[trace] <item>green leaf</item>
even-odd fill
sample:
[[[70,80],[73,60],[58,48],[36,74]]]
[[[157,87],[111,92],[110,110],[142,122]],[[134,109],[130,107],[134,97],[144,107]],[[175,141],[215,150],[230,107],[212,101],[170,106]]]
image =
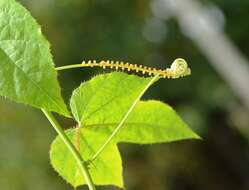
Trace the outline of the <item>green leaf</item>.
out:
[[[27,10],[13,0],[0,0],[0,67],[1,65],[0,74],[0,95],[9,98],[14,101],[34,106],[34,107],[46,109],[50,111],[54,111],[66,116],[70,116],[65,104],[61,96],[60,89],[57,79],[57,74],[55,70],[49,47],[49,44],[42,34],[39,26]]]
[[[91,159],[101,146],[107,139],[116,127],[134,101],[149,82],[150,78],[142,78],[137,76],[129,75],[122,73],[112,73],[110,74],[102,75],[95,77],[89,81],[84,83],[77,89],[74,92],[71,99],[71,106],[73,114],[76,119],[82,126],[80,140],[81,145],[80,152],[86,161]],[[112,184],[123,188],[122,175],[122,166],[119,153],[116,146],[117,143],[122,142],[136,143],[140,144],[169,142],[184,139],[199,139],[198,135],[191,131],[170,106],[158,101],[151,100],[146,102],[140,101],[130,115],[118,134],[97,159],[93,161],[90,171],[93,178],[94,183],[98,185],[105,185]],[[73,157],[69,153],[62,143],[58,136],[51,147],[51,151],[50,158],[53,166],[58,173],[69,183],[76,187],[86,183],[82,176],[78,175],[79,172]],[[66,131],[73,143],[76,143],[75,136],[75,129]]]
[[[90,170],[89,171],[92,178],[93,178],[94,184],[99,185],[106,185],[115,184],[116,186],[123,187],[122,170],[122,163],[120,155],[118,150],[115,144],[110,144],[100,156],[100,157],[93,162],[90,166]],[[71,153],[58,136],[52,144],[50,154],[50,158],[52,165],[57,172],[69,183],[73,186],[76,187],[86,183],[78,167],[77,163]],[[106,136],[102,136],[101,134],[95,133],[95,131],[82,129],[80,136],[80,153],[85,160],[91,159],[94,154],[97,150],[102,144]],[[76,129],[66,130],[66,133],[72,142],[76,144]]]
[[[96,123],[102,123],[107,120],[109,121],[116,120],[120,121],[131,105],[151,79],[152,78],[144,78],[119,72],[114,72],[110,74],[100,75],[95,77],[89,81],[84,83],[78,88],[74,91],[71,99],[70,104],[73,115],[77,122],[83,126],[87,124]],[[114,114],[113,109],[115,109],[115,114]]]
[[[177,114],[170,106],[159,101],[151,100],[147,101],[140,101],[132,112],[122,128],[120,129],[119,134],[115,137],[114,141],[118,143],[119,142],[126,142],[140,144],[146,144],[168,142],[186,139],[197,139],[200,137],[192,131],[182,120]],[[98,123],[87,125],[85,126],[85,130],[88,129],[95,132],[108,137],[119,123],[118,120],[110,122],[107,121],[102,124]],[[112,112],[115,114],[115,111]]]

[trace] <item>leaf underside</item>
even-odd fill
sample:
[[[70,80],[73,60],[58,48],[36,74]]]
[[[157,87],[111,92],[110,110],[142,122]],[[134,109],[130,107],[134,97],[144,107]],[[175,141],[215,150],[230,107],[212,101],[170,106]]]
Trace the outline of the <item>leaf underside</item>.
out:
[[[90,160],[97,151],[110,135],[117,126],[129,108],[142,90],[152,78],[143,78],[123,73],[115,73],[100,75],[83,84],[73,92],[71,99],[71,106],[72,112],[75,118],[81,126],[80,135],[80,152],[85,160]],[[123,188],[122,165],[120,155],[117,146],[118,142],[124,142],[142,144],[147,144],[168,142],[185,139],[199,139],[198,135],[191,131],[170,106],[158,101],[151,100],[149,101],[140,101],[130,115],[118,134],[97,159],[90,166],[90,172],[93,178],[94,183],[98,185],[115,185]],[[84,179],[81,175],[74,159],[58,136],[51,146],[50,156],[51,162],[55,170],[68,182],[75,187],[86,183]],[[76,129],[69,129],[67,133],[72,142],[76,144]]]
[[[18,3],[13,0],[0,0],[0,67],[1,65],[0,74],[0,95],[8,98],[16,102],[30,105],[39,108],[43,108],[47,110],[56,112],[66,116],[70,116],[65,104],[61,96],[59,84],[57,80],[57,74],[54,68],[54,65],[50,51],[49,44],[42,34],[40,27],[27,10]]]

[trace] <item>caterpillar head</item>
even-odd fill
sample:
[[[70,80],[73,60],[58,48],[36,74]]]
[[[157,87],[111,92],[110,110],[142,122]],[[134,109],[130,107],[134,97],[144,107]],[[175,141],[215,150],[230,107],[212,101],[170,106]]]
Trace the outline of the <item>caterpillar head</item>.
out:
[[[189,75],[191,74],[191,72],[190,68],[189,68],[187,63],[184,59],[180,58],[177,58],[172,64],[170,68],[170,70],[172,73],[172,78],[177,78]]]

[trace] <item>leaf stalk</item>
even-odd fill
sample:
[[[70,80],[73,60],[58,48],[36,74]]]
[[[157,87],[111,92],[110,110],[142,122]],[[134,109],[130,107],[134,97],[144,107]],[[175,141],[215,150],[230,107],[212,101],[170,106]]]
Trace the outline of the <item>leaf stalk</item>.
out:
[[[147,90],[154,82],[160,78],[158,73],[158,75],[154,76],[148,83],[140,93],[131,106],[122,119],[118,125],[112,133],[105,142],[98,150],[89,162],[91,163],[92,162],[97,159],[100,154],[101,154],[110,143],[112,140],[120,130],[130,114],[134,109],[137,104],[141,98]]]
[[[65,133],[60,125],[54,117],[51,112],[48,111],[44,109],[41,109],[55,130],[58,134],[61,139],[67,147],[75,159],[76,160],[81,172],[84,177],[87,184],[89,188],[89,190],[96,190],[95,186],[92,179],[88,168],[83,158],[72,143]]]

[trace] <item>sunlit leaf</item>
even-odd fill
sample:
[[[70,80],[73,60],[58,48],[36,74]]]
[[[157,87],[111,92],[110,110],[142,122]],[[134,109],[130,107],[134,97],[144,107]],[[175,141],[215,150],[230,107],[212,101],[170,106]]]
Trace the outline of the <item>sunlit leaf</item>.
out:
[[[80,142],[81,143],[80,150],[81,155],[87,160],[91,159],[104,142],[117,126],[124,115],[142,90],[152,78],[143,78],[123,73],[112,73],[95,77],[89,81],[84,83],[77,89],[74,92],[71,99],[71,106],[73,114],[78,122],[82,127],[81,129]],[[161,102],[151,100],[149,101],[140,101],[130,115],[118,134],[108,146],[93,163],[90,170],[95,184],[100,185],[106,185],[110,184],[123,187],[122,176],[122,166],[119,153],[117,149],[117,143],[122,142],[136,143],[140,144],[169,142],[184,139],[199,139],[198,135],[191,131],[171,107]],[[69,152],[64,146],[61,140],[57,137],[52,145],[50,157],[53,166],[58,173],[67,181],[75,187],[86,183],[84,179],[79,173],[75,160]],[[73,129],[66,132],[72,141],[76,143],[75,137],[76,131]]]
[[[70,115],[61,96],[60,89],[57,79],[57,74],[54,68],[54,65],[50,51],[49,44],[42,34],[40,27],[27,10],[13,0],[0,0],[0,67],[1,65],[0,74],[0,95],[9,98],[13,101],[30,105],[39,108],[43,108],[50,111],[54,111],[66,116]]]

